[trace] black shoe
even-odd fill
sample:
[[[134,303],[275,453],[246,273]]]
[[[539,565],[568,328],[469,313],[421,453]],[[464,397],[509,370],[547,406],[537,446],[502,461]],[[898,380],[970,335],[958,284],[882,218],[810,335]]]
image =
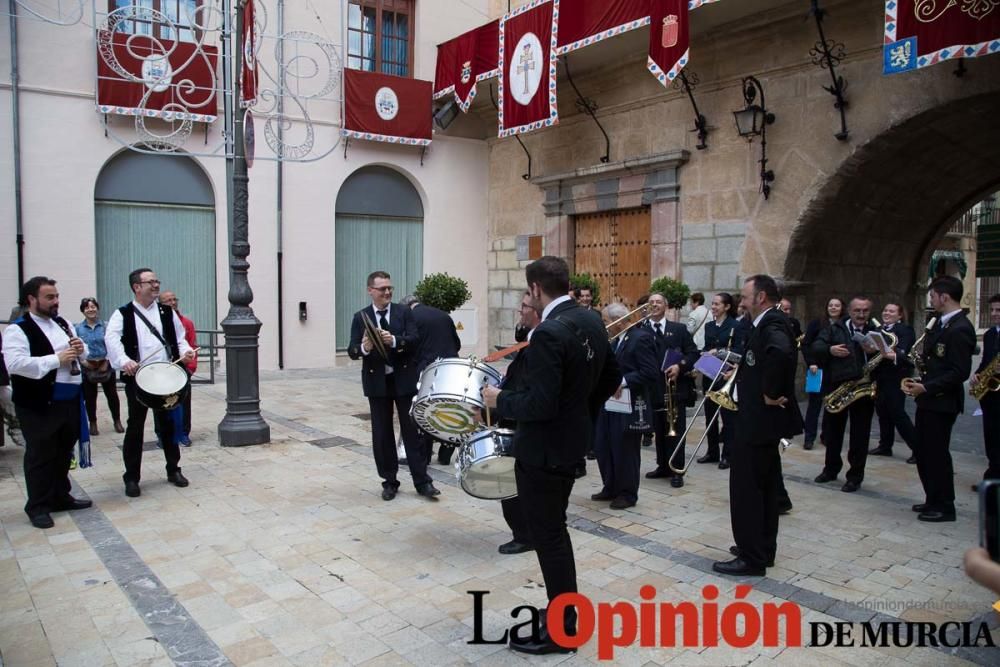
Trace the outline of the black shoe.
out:
[[[391,501],[396,497],[397,491],[396,487],[390,486],[383,486],[381,494],[381,498],[385,501]]]
[[[641,446],[646,447],[653,445],[653,438],[651,434],[643,434],[641,441]]]
[[[914,512],[922,513],[927,511],[929,506],[925,503],[920,503],[912,505],[911,510]]]
[[[63,502],[58,503],[53,506],[52,511],[70,511],[86,509],[92,507],[93,504],[91,500],[77,499],[70,496],[68,499]]]
[[[697,463],[702,464],[715,463],[719,463],[720,459],[718,455],[705,454],[707,455],[701,457],[697,459]]]
[[[430,499],[436,499],[436,497],[440,495],[441,492],[430,482],[429,482],[416,489],[417,493],[422,496],[426,497]]]
[[[910,456],[906,461],[907,464],[915,464],[917,463],[916,458],[915,456]]]
[[[167,478],[168,482],[174,484],[175,486],[183,488],[189,486],[189,482],[182,474],[180,469],[178,469],[174,472],[167,474]]]
[[[727,458],[723,457],[720,461],[717,467],[721,470],[726,470],[730,468],[730,464]]]
[[[534,547],[530,545],[511,540],[510,542],[503,544],[498,547],[498,553],[505,555],[511,555],[523,553],[534,550]]]
[[[735,556],[740,557],[742,552],[738,546],[734,545],[729,548],[730,553]],[[772,558],[766,563],[767,567],[774,567],[774,558]]]
[[[814,447],[814,441],[808,441],[808,440],[804,442],[803,448],[806,450],[812,450]]]
[[[141,491],[138,482],[134,481],[125,481],[125,492],[126,496],[131,497],[138,497],[141,495]]]
[[[45,512],[28,517],[32,525],[37,528],[42,529],[52,528],[54,526],[54,522],[50,514]]]
[[[752,565],[738,557],[729,561],[721,561],[713,563],[712,568],[715,572],[726,575],[743,576],[764,576],[766,572],[764,567]]]
[[[918,520],[926,522],[952,522],[956,521],[956,516],[954,512],[944,512],[933,510],[926,510],[918,515]]]
[[[842,492],[852,493],[857,491],[860,487],[860,482],[857,482],[848,480],[842,487]]]
[[[874,456],[883,456],[892,457],[892,449],[887,447],[879,446],[868,451],[869,455]]]
[[[814,482],[819,483],[824,483],[837,480],[837,476],[828,474],[824,471],[819,474],[814,480]]]
[[[523,638],[512,636],[509,643],[509,648],[514,651],[535,655],[556,654],[565,654],[577,652],[575,648],[569,648],[558,645],[551,638],[546,627],[540,627],[538,642],[531,637]]]
[[[649,479],[664,478],[669,477],[673,474],[669,470],[665,468],[657,467],[657,468],[645,474],[645,478]]]
[[[596,460],[596,456],[594,452],[591,449],[586,455],[586,459],[589,460]]]
[[[590,495],[591,501],[606,501],[614,499],[614,495],[608,492],[603,491]]]
[[[780,515],[786,515],[790,513],[793,508],[791,501],[790,500],[783,503],[779,502],[778,509]]]
[[[684,485],[684,479],[682,475],[675,475],[671,479],[671,486],[674,488],[682,488]]]
[[[121,421],[116,419],[114,422],[114,428],[115,432],[121,434],[125,432],[125,429],[121,422]]]
[[[625,509],[636,506],[636,502],[628,499],[624,497],[617,497],[610,503],[609,507],[612,509]]]

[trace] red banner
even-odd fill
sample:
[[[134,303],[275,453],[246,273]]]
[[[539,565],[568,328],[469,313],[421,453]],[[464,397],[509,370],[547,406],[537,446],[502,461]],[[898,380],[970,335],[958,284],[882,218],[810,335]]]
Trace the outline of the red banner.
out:
[[[560,0],[560,10],[557,54],[561,55],[614,36],[649,24],[649,0],[618,0],[606,2],[595,2],[591,0]]]
[[[499,136],[504,137],[554,125],[559,121],[556,94],[557,64],[555,50],[557,43],[560,0],[534,0],[501,18],[499,28]]]
[[[216,47],[168,40],[155,41],[150,38],[116,31],[100,30],[97,36],[97,108],[99,112],[135,116],[155,117],[167,120],[191,120],[201,122],[212,122],[217,118],[218,106],[215,74],[219,52]]]
[[[432,125],[432,82],[351,69],[344,69],[345,106],[344,137],[401,144],[426,146],[431,143]]]
[[[435,82],[435,97],[441,97],[453,92],[456,100],[463,112],[467,111],[476,94],[476,85],[478,81],[496,76],[497,72],[499,19],[461,35],[438,46],[438,58]]]
[[[662,85],[666,85],[673,81],[688,62],[689,54],[689,7],[688,0],[649,0],[650,20],[650,37],[647,67]]]
[[[255,26],[254,0],[246,0],[242,17],[244,45],[243,43],[241,82],[241,106],[245,108],[255,105],[257,101],[257,79],[258,75],[257,52],[259,47],[260,37],[257,33]]]
[[[885,14],[884,73],[889,74],[907,71],[932,65],[951,58],[967,58],[1000,53],[1000,3],[995,0],[963,0],[959,3],[952,0],[887,0]]]

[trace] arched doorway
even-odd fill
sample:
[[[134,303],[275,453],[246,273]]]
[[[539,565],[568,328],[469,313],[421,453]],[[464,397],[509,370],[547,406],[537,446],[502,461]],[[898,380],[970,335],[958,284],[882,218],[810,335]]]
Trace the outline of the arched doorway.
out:
[[[955,221],[973,205],[1000,186],[1000,164],[995,147],[1000,145],[1000,93],[990,93],[945,104],[907,119],[857,149],[828,180],[801,217],[793,233],[783,272],[792,292],[803,296],[809,318],[819,313],[829,295],[847,296],[863,292],[876,300],[901,299],[909,308],[922,308],[930,255]]]
[[[98,176],[95,191],[97,297],[103,308],[103,317],[108,318],[112,309],[131,300],[132,294],[127,278],[131,270],[144,266],[154,269],[162,281],[162,289],[177,292],[181,310],[201,329],[213,329],[217,327],[214,193],[210,180],[195,161],[188,157],[149,155],[126,150],[108,160]]]
[[[411,292],[422,276],[423,244],[423,205],[419,194],[407,178],[395,170],[382,166],[368,166],[355,171],[344,183],[337,196],[335,225],[335,274],[336,350],[345,350],[349,344],[352,315],[370,302],[365,288],[367,275],[376,270],[386,270],[392,277],[396,300]]]

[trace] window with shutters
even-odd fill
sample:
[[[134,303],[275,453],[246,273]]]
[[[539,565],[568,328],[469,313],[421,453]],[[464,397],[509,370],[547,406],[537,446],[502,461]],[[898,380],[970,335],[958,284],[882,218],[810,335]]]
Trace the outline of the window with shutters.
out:
[[[348,67],[356,69],[406,77],[412,77],[414,0],[350,0],[348,7]]]
[[[118,24],[115,31],[127,34],[145,35],[157,39],[190,42],[196,42],[196,26],[208,20],[207,14],[201,9],[206,0],[108,0],[108,13],[127,7],[134,7],[133,18]],[[162,14],[170,23],[157,20]]]

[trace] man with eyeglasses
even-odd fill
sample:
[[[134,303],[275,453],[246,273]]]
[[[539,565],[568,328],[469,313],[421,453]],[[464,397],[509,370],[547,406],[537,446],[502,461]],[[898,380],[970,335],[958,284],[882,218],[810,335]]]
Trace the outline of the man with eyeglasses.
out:
[[[128,416],[123,448],[125,494],[131,498],[141,494],[140,485],[143,435],[148,408],[137,399],[135,376],[141,364],[156,362],[181,362],[186,365],[194,361],[195,353],[185,338],[185,330],[176,312],[168,306],[158,303],[160,283],[152,269],[140,268],[129,273],[129,283],[134,295],[133,301],[121,307],[113,313],[106,327],[105,340],[109,360],[113,368],[122,372],[128,408]],[[180,452],[174,433],[174,424],[167,410],[153,409],[153,417],[162,440],[168,481],[178,487],[186,487],[190,484],[179,468]]]
[[[393,409],[397,410],[408,464],[415,487],[420,495],[434,500],[439,494],[427,472],[427,456],[409,414],[412,401],[417,391],[417,360],[412,356],[418,347],[418,329],[409,308],[392,302],[393,288],[390,275],[384,271],[374,271],[367,277],[367,289],[372,304],[353,316],[348,354],[353,360],[362,359],[362,390],[369,401],[372,424],[372,445],[377,471],[382,480],[382,499],[389,502],[397,495],[399,484],[397,477],[399,463],[393,424]],[[377,328],[386,357],[383,358],[367,335],[363,321],[365,314]]]

